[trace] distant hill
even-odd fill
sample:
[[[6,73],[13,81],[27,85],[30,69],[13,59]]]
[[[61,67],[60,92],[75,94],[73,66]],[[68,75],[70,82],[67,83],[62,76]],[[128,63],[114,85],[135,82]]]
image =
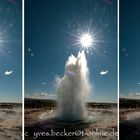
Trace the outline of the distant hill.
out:
[[[55,100],[47,99],[36,99],[32,98],[34,99],[30,98],[25,98],[25,109],[28,108],[34,108],[47,107],[56,107],[57,106],[57,102]]]
[[[132,99],[120,98],[119,101],[120,99],[119,104],[120,108],[140,108],[140,99]]]
[[[20,107],[23,105],[20,103],[12,103],[8,102],[10,103],[0,103],[0,109],[7,108]]]
[[[25,109],[30,108],[34,108],[49,107],[56,107],[57,105],[57,101],[56,100],[48,99],[36,99],[32,98],[34,99],[30,98],[25,98]],[[89,102],[88,101],[87,106],[91,107],[100,108],[110,108],[114,106],[115,107],[118,105],[115,103],[101,103]]]

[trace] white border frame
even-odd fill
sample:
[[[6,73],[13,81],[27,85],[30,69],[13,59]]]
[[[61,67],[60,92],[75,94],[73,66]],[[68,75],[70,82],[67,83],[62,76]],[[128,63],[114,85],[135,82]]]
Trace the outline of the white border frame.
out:
[[[119,76],[119,63],[120,59],[119,58],[120,54],[119,47],[119,13],[120,15],[119,10],[120,10],[119,6],[120,6],[119,3],[120,5],[119,0],[117,0],[117,94],[118,98],[117,103],[117,127],[118,131],[117,129],[118,133],[118,140],[119,140],[119,88],[120,90],[119,83],[119,79],[120,81]]]
[[[25,65],[24,60],[24,40],[25,42],[24,35],[24,12],[25,8],[24,10],[25,6],[24,8],[24,2],[26,1],[22,0],[22,140],[24,140],[24,63]]]

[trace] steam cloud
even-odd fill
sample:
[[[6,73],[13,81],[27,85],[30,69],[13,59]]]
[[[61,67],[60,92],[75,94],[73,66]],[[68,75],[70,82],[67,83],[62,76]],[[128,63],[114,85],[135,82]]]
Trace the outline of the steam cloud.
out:
[[[72,55],[69,57],[65,67],[65,73],[63,78],[59,80],[58,87],[58,118],[63,121],[70,122],[82,120],[85,118],[86,114],[85,108],[85,104],[87,97],[90,92],[91,88],[89,81],[89,73],[87,65],[87,62],[84,51],[80,52],[79,52],[77,57],[76,57]]]

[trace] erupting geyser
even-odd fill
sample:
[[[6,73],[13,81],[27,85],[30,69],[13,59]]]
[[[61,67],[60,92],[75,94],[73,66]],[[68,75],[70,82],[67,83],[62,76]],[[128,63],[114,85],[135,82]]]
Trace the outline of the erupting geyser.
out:
[[[80,52],[79,52],[77,57],[76,57],[72,55],[69,57],[67,63],[66,61],[65,73],[63,78],[61,79],[60,80],[58,84],[58,119],[65,122],[71,122],[80,121],[84,119],[86,115],[85,106],[85,104],[86,100],[91,88],[90,86],[89,79],[89,73],[87,65],[87,62],[84,51]]]

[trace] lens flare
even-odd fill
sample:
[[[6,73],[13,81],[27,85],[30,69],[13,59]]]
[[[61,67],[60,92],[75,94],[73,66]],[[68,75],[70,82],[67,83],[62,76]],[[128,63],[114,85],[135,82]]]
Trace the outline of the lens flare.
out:
[[[97,35],[95,31],[95,33],[89,29],[88,30],[84,32],[81,30],[79,30],[79,33],[77,35],[73,34],[72,34],[75,38],[76,36],[75,42],[72,46],[80,47],[80,50],[78,51],[82,51],[83,50],[88,53],[90,51],[93,49],[97,49],[94,47],[98,44],[96,43],[100,41],[98,40],[97,39]]]
[[[87,33],[83,34],[80,38],[80,44],[85,48],[91,47],[93,42],[93,39],[91,35]]]

